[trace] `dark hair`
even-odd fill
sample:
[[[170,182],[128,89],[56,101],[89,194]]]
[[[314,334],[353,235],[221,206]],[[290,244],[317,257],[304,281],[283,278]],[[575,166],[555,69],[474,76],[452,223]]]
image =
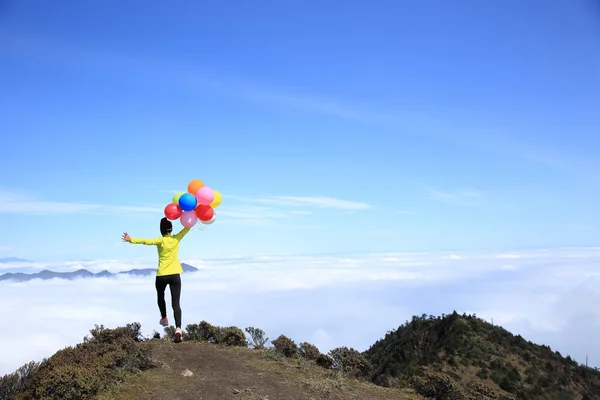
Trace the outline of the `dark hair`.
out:
[[[164,216],[161,220],[160,225],[160,231],[163,236],[164,236],[167,234],[172,232],[172,223],[165,217]]]

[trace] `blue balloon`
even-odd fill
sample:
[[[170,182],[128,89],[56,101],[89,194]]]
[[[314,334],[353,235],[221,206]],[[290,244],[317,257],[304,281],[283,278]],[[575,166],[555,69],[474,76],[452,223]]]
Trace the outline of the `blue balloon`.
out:
[[[197,204],[197,201],[195,196],[189,193],[182,194],[179,200],[179,204],[180,208],[184,211],[191,211],[195,209]]]

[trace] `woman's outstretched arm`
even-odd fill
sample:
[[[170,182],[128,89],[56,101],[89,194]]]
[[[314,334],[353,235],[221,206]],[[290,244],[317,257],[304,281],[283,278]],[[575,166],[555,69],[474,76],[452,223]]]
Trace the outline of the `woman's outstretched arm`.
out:
[[[180,232],[173,236],[177,239],[180,240],[190,231],[190,228],[183,228]]]
[[[122,237],[122,240],[133,244],[155,245],[157,245],[162,242],[162,238],[142,239],[144,238],[133,238],[129,236],[127,232],[125,232]]]

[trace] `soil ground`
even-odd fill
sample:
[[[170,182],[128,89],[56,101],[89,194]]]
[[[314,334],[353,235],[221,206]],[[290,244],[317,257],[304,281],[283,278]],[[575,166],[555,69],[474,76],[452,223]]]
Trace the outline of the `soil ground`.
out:
[[[186,342],[177,344],[163,339],[156,339],[145,343],[153,347],[155,359],[161,363],[159,367],[129,378],[109,393],[99,396],[97,400],[157,400],[161,399],[178,400],[317,400],[325,399],[338,400],[414,400],[422,398],[410,392],[384,388],[365,382],[345,377],[334,371],[324,369],[305,360],[287,359],[267,351],[259,351],[238,347],[226,347],[205,342]],[[185,371],[191,371],[192,376],[184,376]]]

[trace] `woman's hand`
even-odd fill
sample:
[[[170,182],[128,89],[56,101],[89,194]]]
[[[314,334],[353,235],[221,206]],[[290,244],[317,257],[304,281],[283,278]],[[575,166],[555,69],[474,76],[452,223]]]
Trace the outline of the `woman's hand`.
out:
[[[127,232],[125,232],[122,237],[122,240],[125,242],[129,242],[131,241],[131,237],[129,236]]]

